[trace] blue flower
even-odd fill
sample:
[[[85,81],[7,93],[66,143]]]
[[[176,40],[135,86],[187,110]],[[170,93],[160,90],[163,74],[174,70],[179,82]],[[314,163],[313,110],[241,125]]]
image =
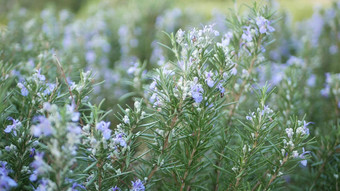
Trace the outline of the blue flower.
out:
[[[45,81],[46,79],[46,77],[45,76],[41,74],[41,69],[39,69],[35,71],[37,72],[32,76],[36,77],[41,81]]]
[[[270,26],[270,21],[269,21],[263,17],[261,16],[256,18],[256,23],[259,28],[259,30],[261,34],[274,32],[275,30],[274,28]]]
[[[42,179],[40,182],[39,186],[34,190],[36,191],[46,191],[47,190],[48,180],[46,179]]]
[[[35,148],[31,148],[30,150],[30,154],[29,157],[33,157],[35,154]]]
[[[142,181],[139,179],[137,179],[134,183],[132,180],[132,191],[144,191],[145,189],[145,188]]]
[[[320,92],[323,97],[328,97],[330,93],[331,89],[330,91],[330,87],[329,84],[326,84],[325,86]]]
[[[27,89],[22,83],[18,83],[17,85],[21,90],[22,97],[23,96],[25,96],[26,97],[29,93]]]
[[[70,116],[72,121],[75,122],[77,122],[79,120],[80,114],[80,113],[75,111],[75,107],[74,102],[72,105],[68,105],[66,106],[67,112]]]
[[[43,93],[45,96],[48,95],[50,95],[53,91],[55,89],[56,85],[52,83],[47,83],[46,86],[47,86]]]
[[[52,129],[51,123],[46,117],[42,116],[38,116],[37,118],[39,122],[39,124],[32,126],[31,130],[32,134],[36,137],[38,137],[42,135],[47,136],[52,135],[54,132],[53,127]]]
[[[132,64],[134,65],[130,67],[127,71],[128,74],[132,74],[135,73],[135,70],[136,72],[139,66],[139,64],[140,63],[136,62]]]
[[[0,190],[10,190],[11,187],[16,187],[17,185],[17,184],[13,179],[8,176],[9,171],[6,168],[7,162],[0,161]]]
[[[98,130],[102,132],[104,138],[107,140],[110,138],[112,130],[109,129],[110,123],[111,122],[106,122],[102,121],[98,123],[96,127],[97,129]]]
[[[222,82],[221,84],[222,80],[217,86],[217,87],[221,94],[223,94],[225,91],[225,87],[224,89]]]
[[[8,125],[4,131],[5,133],[9,133],[13,131],[13,133],[16,137],[17,135],[16,128],[21,125],[21,122],[18,120],[14,119],[10,117],[9,116],[8,120],[12,120],[13,122],[13,124],[12,125]]]
[[[86,187],[84,185],[80,184],[79,184],[75,182],[76,183],[73,183],[72,187],[72,191],[78,191],[78,189],[75,189],[78,187],[82,189],[82,190],[86,190]]]
[[[125,147],[127,146],[125,139],[123,137],[124,133],[118,133],[117,135],[116,133],[115,142],[116,144],[120,144],[120,146]]]
[[[81,134],[82,130],[80,129],[82,128],[74,124],[72,124],[68,126],[67,127],[68,132],[78,135]]]
[[[150,90],[155,90],[156,88],[157,82],[154,80],[150,85],[150,87],[149,85]]]
[[[213,74],[210,70],[209,72],[206,72],[206,80],[205,80],[207,84],[210,88],[214,86],[215,83],[212,79]]]
[[[302,147],[303,151],[299,156],[301,159],[305,159],[305,160],[302,160],[301,163],[303,166],[307,166],[307,159],[306,161],[305,157],[304,155],[310,153],[310,151],[305,151],[304,147],[303,149]]]
[[[89,64],[93,64],[95,62],[96,58],[96,53],[95,52],[91,50],[92,51],[87,51],[86,54],[85,58],[86,60]]]
[[[307,128],[308,125],[314,122],[308,122],[307,124],[305,120],[304,122],[304,125],[303,126],[304,130],[308,136],[309,134],[309,128]]]
[[[234,66],[231,70],[231,75],[236,75],[237,74],[237,70]]]
[[[196,76],[194,80],[195,84],[194,83],[191,87],[191,95],[193,99],[194,99],[196,103],[200,103],[203,99],[203,95],[202,94],[204,90],[203,91],[202,85],[197,83],[198,79]]]
[[[33,174],[31,174],[29,178],[31,182],[32,181],[36,181],[39,174],[42,174],[44,171],[44,166],[43,168],[44,163],[43,159],[44,153],[42,152],[37,152],[34,158],[35,160],[31,163],[31,167],[34,169]]]
[[[108,191],[119,191],[120,189],[116,186],[114,187],[113,187]]]
[[[307,85],[310,87],[314,87],[316,83],[316,76],[313,74],[311,74],[307,81]]]
[[[247,30],[243,30],[242,39],[248,41],[246,42],[251,42],[252,40],[251,30],[250,32],[251,28],[252,27],[248,26],[243,27]]]

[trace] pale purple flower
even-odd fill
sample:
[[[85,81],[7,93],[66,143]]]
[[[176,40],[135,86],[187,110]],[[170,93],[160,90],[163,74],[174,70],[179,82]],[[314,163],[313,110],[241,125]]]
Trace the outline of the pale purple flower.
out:
[[[30,154],[29,157],[33,157],[35,154],[35,148],[31,148],[30,150]]]
[[[26,97],[29,93],[27,89],[22,83],[18,83],[17,85],[21,90],[21,94]]]
[[[209,72],[206,72],[206,79],[205,80],[207,84],[210,88],[214,86],[215,83],[212,79],[213,74],[210,70]]]
[[[308,24],[310,25],[309,28],[311,36],[311,43],[313,47],[316,47],[318,44],[319,38],[321,35],[324,28],[325,21],[324,20],[322,16],[319,12],[320,11],[315,11]]]
[[[155,80],[150,84],[150,87],[149,85],[150,90],[155,90],[157,83]]]
[[[305,159],[301,161],[301,163],[303,166],[307,166],[307,160],[306,160],[304,155],[310,153],[310,151],[305,151],[304,147],[303,149],[302,147],[303,150],[301,154],[299,156],[301,159]]]
[[[137,47],[139,43],[138,39],[134,38],[129,41],[131,42],[129,42],[131,47],[136,48]]]
[[[36,137],[38,137],[42,135],[47,136],[52,135],[54,132],[53,127],[52,129],[51,123],[46,117],[42,116],[38,116],[37,118],[39,122],[39,124],[32,126],[31,131],[32,134]]]
[[[330,88],[329,84],[326,84],[325,86],[320,92],[323,97],[328,97],[330,92]]]
[[[226,33],[222,39],[222,42],[217,44],[217,46],[223,47],[227,47],[230,43],[230,41],[233,35],[231,32],[227,32],[229,33]]]
[[[316,76],[313,74],[312,73],[307,81],[307,85],[310,87],[314,87],[316,82]]]
[[[338,47],[335,45],[333,45],[329,47],[329,50],[330,54],[334,55],[335,54],[338,52]]]
[[[110,138],[112,130],[108,129],[104,129],[106,130],[102,131],[103,137],[107,140]]]
[[[108,191],[119,191],[121,189],[116,186],[114,187],[113,187]]]
[[[204,90],[203,89],[201,84],[197,83],[198,82],[198,78],[196,76],[194,79],[194,83],[195,84],[191,85],[191,95],[193,99],[194,99],[196,103],[200,103],[203,99],[203,95],[202,94]]]
[[[304,123],[303,127],[306,134],[309,135],[309,128],[307,128],[308,125],[314,122],[308,122],[307,124],[305,120]]]
[[[269,21],[263,17],[261,16],[256,18],[256,23],[259,28],[260,33],[262,34],[267,33],[267,34],[275,31],[275,29],[271,26],[270,25],[270,21]]]
[[[191,93],[192,97],[195,101],[196,103],[200,103],[203,99],[203,94],[202,96],[203,89],[201,84],[196,84],[192,86],[191,89]]]
[[[72,43],[72,36],[70,34],[66,33],[64,36],[62,44],[63,44],[63,47],[67,49],[67,48],[71,47]]]
[[[68,132],[78,135],[81,134],[82,130],[80,129],[82,128],[76,125],[68,125],[67,128]]]
[[[102,121],[98,123],[96,127],[97,127],[97,130],[101,131],[104,138],[107,140],[110,138],[112,130],[109,129],[110,123],[111,122],[106,122]]]
[[[43,159],[44,153],[42,152],[37,152],[35,156],[34,157],[35,160],[31,163],[31,166],[34,170],[32,174],[31,174],[29,179],[32,181],[36,181],[38,176],[38,175],[43,174],[44,170],[45,170],[44,167],[44,163]]]
[[[75,111],[75,105],[73,102],[72,105],[68,105],[66,106],[68,115],[70,116],[72,121],[75,122],[77,122],[79,120],[80,114],[79,112]]]
[[[231,75],[235,75],[234,76],[237,74],[237,70],[234,66],[231,70]]]
[[[224,89],[222,82],[221,84],[222,80],[217,86],[217,87],[221,94],[222,92],[222,95],[225,91],[225,87]]]
[[[75,188],[78,188],[76,187],[81,188],[81,190],[86,190],[86,187],[84,185],[74,182],[72,185],[72,190],[70,191],[79,191],[79,190]]]
[[[246,42],[251,42],[252,40],[251,30],[250,32],[251,28],[252,27],[248,26],[243,27],[246,29],[244,31],[243,29],[242,39],[248,41]]]
[[[42,179],[41,180],[39,186],[34,190],[37,191],[46,191],[48,187],[47,188],[48,184],[48,180],[44,178]]]
[[[5,133],[9,133],[13,131],[13,133],[16,137],[17,136],[17,132],[16,131],[17,127],[21,125],[21,122],[18,120],[14,119],[11,117],[9,117],[8,120],[12,120],[13,124],[12,122],[12,125],[8,125],[4,131]]]
[[[261,112],[262,117],[264,114],[269,114],[273,112],[269,107],[268,105],[265,105],[262,111]]]
[[[145,189],[145,188],[142,181],[139,179],[137,179],[137,180],[133,182],[132,180],[131,184],[132,182],[132,191],[144,191]]]
[[[150,102],[153,103],[157,100],[156,99],[158,100],[158,96],[157,93],[153,93],[151,97],[150,98]]]
[[[91,50],[92,51],[87,51],[86,54],[85,58],[88,63],[93,64],[95,62],[96,58],[96,53],[95,52]]]
[[[0,161],[0,190],[9,190],[13,187],[16,187],[17,185],[17,184],[12,178],[8,176],[9,171],[10,170],[6,169],[7,162]]]
[[[134,65],[130,67],[127,71],[128,74],[132,74],[136,71],[139,66],[139,64],[140,63],[136,62],[132,64]]]
[[[36,73],[33,75],[35,76],[41,81],[45,81],[46,80],[45,76],[41,74],[41,69],[36,70]]]
[[[47,83],[46,86],[47,86],[43,93],[45,96],[48,95],[50,95],[53,91],[55,89],[56,85],[52,83]]]
[[[116,144],[120,144],[120,146],[125,147],[127,146],[127,144],[124,138],[123,137],[124,133],[119,133],[117,134],[116,135],[116,136],[114,140]]]
[[[288,66],[295,65],[301,66],[305,64],[305,61],[301,58],[293,56],[289,56],[291,57],[287,60],[287,64]]]

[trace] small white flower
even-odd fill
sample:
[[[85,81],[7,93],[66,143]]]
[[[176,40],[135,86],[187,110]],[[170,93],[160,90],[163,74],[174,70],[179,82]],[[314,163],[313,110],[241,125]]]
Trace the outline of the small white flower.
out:
[[[129,118],[126,114],[123,119],[123,120],[125,124],[129,124],[130,122]]]
[[[292,128],[286,128],[286,132],[288,137],[291,138],[292,137],[294,133]]]
[[[296,151],[292,151],[294,152],[292,153],[294,158],[297,158],[299,155],[300,154]]]
[[[138,114],[140,112],[141,108],[141,103],[139,101],[135,101],[134,106],[136,109]]]

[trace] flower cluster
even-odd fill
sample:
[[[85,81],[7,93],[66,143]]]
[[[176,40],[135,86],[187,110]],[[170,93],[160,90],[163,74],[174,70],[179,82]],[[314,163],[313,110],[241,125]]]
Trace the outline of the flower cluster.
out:
[[[307,154],[311,152],[309,151],[305,151],[304,147],[302,148],[302,152],[300,155],[298,151],[300,143],[309,135],[309,128],[307,127],[311,122],[306,123],[306,121],[296,121],[298,122],[294,125],[298,125],[297,129],[296,126],[293,128],[287,128],[286,127],[285,132],[288,139],[289,140],[283,139],[284,147],[284,149],[282,149],[282,153],[285,157],[287,151],[291,152],[291,156],[294,158],[298,158],[303,159],[300,163],[304,166],[307,166],[307,161],[305,158],[305,154]]]

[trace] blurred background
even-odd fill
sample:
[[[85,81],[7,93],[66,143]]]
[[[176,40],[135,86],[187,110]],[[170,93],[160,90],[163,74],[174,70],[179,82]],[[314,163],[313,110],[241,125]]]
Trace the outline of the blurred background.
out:
[[[99,3],[101,1],[95,0],[28,0],[0,0],[0,12],[1,22],[4,23],[6,22],[6,15],[11,11],[16,8],[23,8],[34,11],[40,11],[48,7],[55,7],[59,10],[66,9],[74,13],[81,15],[81,12],[87,9],[88,7]],[[176,7],[180,8],[182,11],[186,9],[190,9],[195,12],[202,14],[208,17],[211,17],[212,12],[217,10],[224,13],[228,11],[228,8],[233,7],[233,0],[175,0],[167,2],[167,8]],[[281,9],[287,9],[293,14],[294,20],[298,20],[298,21],[311,16],[315,7],[326,7],[331,5],[332,0],[278,0],[280,10]],[[111,6],[117,9],[131,3],[137,4],[142,3],[153,3],[149,0],[112,0],[109,1]],[[244,3],[249,4],[253,2],[253,0],[238,0],[237,3],[240,4]],[[158,3],[165,0],[161,0],[159,1],[153,1]]]
[[[54,76],[53,71],[48,69],[54,64],[51,58],[52,53],[57,53],[63,63],[71,82],[79,79],[79,70],[92,70],[96,77],[96,82],[102,82],[94,88],[96,102],[106,99],[105,109],[111,108],[115,110],[117,104],[131,104],[131,96],[142,96],[144,90],[142,82],[151,81],[144,74],[157,66],[161,65],[173,56],[168,50],[161,47],[158,42],[169,45],[169,39],[163,32],[170,33],[175,32],[180,28],[185,30],[207,24],[215,24],[215,29],[219,30],[222,34],[228,31],[226,16],[235,8],[241,13],[255,1],[249,0],[156,0],[33,0],[0,0],[0,30],[10,31],[2,44],[4,50],[8,50],[8,55],[4,60],[18,65],[20,72],[15,73],[18,77],[29,74],[33,68],[41,67],[43,72]],[[277,30],[275,43],[268,47],[268,58],[277,63],[284,63],[293,55],[303,54],[306,39],[315,44],[319,41],[326,20],[333,16],[332,10],[324,11],[334,5],[332,0],[268,0],[264,1],[256,1],[260,4],[267,4],[272,9],[277,10],[275,22]],[[325,61],[321,70],[317,70],[322,76],[326,71],[339,70],[336,64],[329,64],[330,59],[337,60],[336,54],[330,57],[328,52],[320,59]],[[138,66],[144,64],[144,71],[137,70]],[[317,49],[308,49],[311,53]],[[334,45],[333,52],[338,48]],[[329,46],[326,42],[327,50]],[[15,56],[10,54],[15,52]]]

